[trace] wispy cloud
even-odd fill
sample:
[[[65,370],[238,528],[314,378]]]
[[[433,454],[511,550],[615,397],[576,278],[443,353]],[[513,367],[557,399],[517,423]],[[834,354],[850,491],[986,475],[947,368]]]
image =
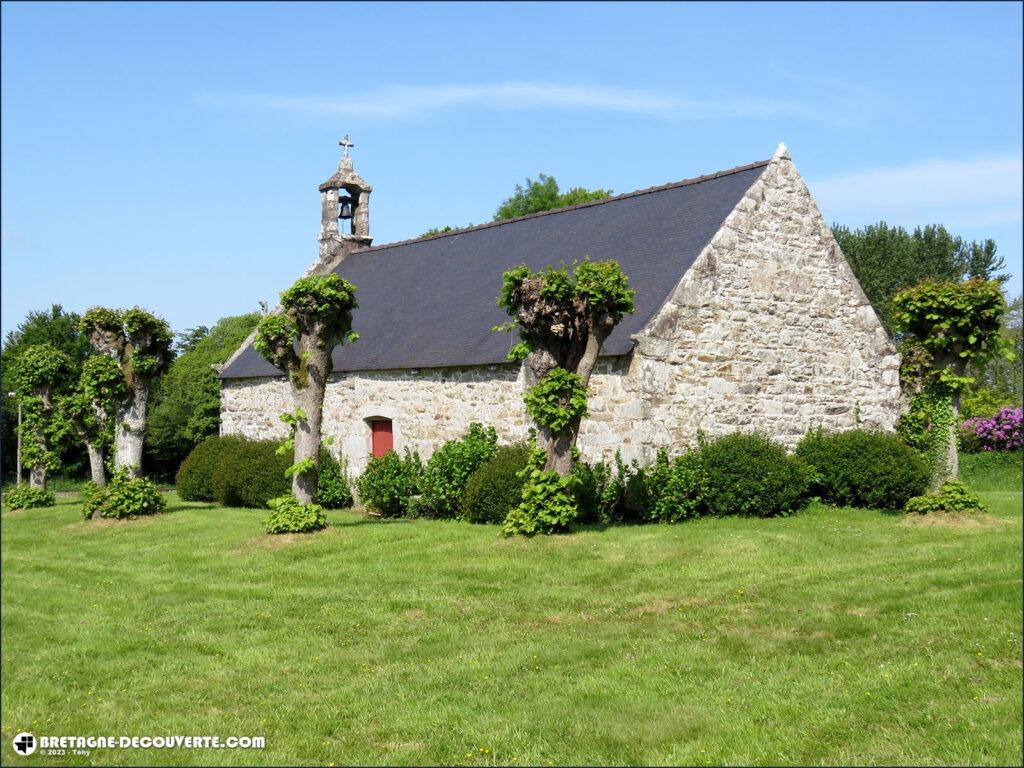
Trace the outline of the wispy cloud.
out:
[[[1017,223],[1022,220],[1024,165],[1021,154],[991,156],[962,160],[932,159],[905,165],[885,167],[834,176],[808,182],[810,187],[828,218],[855,225],[884,219],[890,222],[908,225],[939,222],[955,228],[998,226]]]
[[[831,112],[802,102],[756,98],[732,98],[717,100],[703,100],[639,89],[590,85],[526,82],[504,82],[487,84],[392,85],[349,97],[319,96],[288,96],[246,93],[205,93],[197,97],[202,104],[244,106],[315,115],[338,115],[397,119],[414,117],[446,109],[465,108],[517,111],[550,109],[607,111],[649,116],[697,119],[788,117],[809,120],[832,120]]]

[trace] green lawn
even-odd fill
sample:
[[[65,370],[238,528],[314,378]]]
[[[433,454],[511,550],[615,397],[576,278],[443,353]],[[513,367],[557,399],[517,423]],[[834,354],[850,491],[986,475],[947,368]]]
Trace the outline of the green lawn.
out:
[[[626,527],[529,540],[499,538],[495,527],[436,521],[372,521],[350,512],[330,513],[331,528],[309,536],[271,538],[261,533],[262,512],[169,501],[167,514],[126,522],[84,522],[70,499],[50,509],[2,513],[3,764],[506,763],[789,763],[1020,764],[1022,756],[1022,538],[1019,464],[998,469],[970,467],[991,514],[970,520],[907,521],[893,514],[817,506],[789,519],[715,519],[668,526]],[[265,735],[265,751],[114,750],[67,757],[15,757],[10,738],[21,729],[49,735]]]

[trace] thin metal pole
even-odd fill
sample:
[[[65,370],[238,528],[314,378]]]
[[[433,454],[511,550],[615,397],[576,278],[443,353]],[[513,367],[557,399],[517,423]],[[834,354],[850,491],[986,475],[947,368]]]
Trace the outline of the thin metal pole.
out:
[[[17,443],[17,485],[22,485],[22,468],[21,455],[22,433],[22,404],[19,397],[18,404],[18,420]]]

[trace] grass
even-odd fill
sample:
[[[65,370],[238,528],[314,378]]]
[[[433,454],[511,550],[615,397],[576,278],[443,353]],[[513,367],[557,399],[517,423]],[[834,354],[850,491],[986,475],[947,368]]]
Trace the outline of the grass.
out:
[[[991,510],[971,520],[909,520],[873,511],[819,506],[785,519],[711,519],[670,526],[625,527],[529,540],[499,538],[495,527],[436,521],[372,521],[350,512],[332,512],[328,530],[307,536],[271,537],[261,534],[262,512],[184,503],[171,494],[167,514],[125,522],[84,522],[70,499],[50,509],[3,513],[3,764],[205,764],[706,764],[1020,764],[1022,756],[1021,510],[1019,466],[992,466],[964,467]],[[10,738],[21,729],[49,735],[265,735],[265,750],[96,750],[91,756],[17,757]]]

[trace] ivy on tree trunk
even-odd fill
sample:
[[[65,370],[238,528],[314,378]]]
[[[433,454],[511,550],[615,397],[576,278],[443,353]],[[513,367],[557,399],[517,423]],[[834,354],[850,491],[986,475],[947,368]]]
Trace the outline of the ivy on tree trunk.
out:
[[[48,470],[59,468],[58,456],[52,449],[51,440],[54,397],[71,368],[71,361],[68,355],[48,343],[27,347],[14,360],[12,366],[12,377],[21,400],[24,415],[22,427],[22,465],[29,469],[29,482],[32,487],[44,489]]]

